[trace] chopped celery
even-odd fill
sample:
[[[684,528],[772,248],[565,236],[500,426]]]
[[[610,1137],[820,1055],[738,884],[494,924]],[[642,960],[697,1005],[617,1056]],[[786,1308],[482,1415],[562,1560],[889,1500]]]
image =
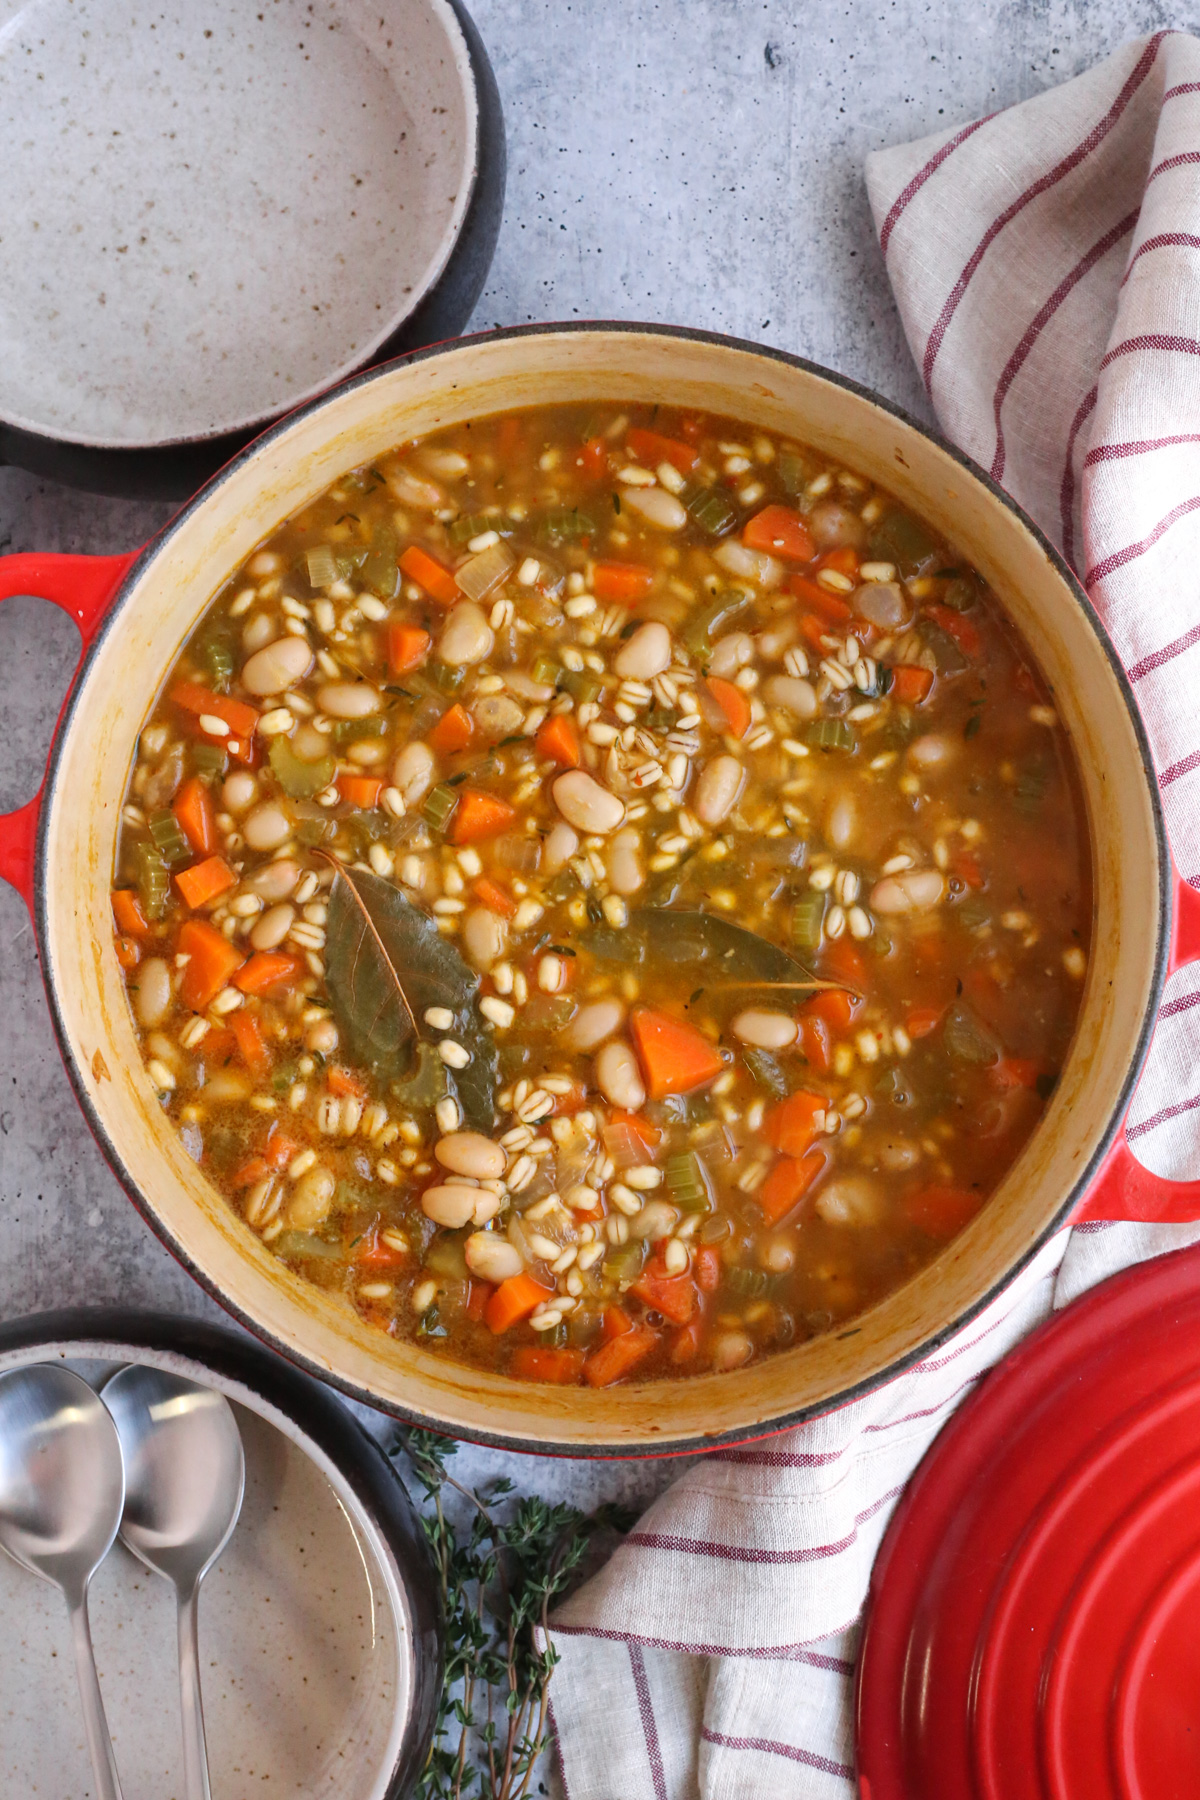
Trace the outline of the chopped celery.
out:
[[[276,737],[270,742],[269,761],[273,774],[285,793],[292,798],[310,798],[329,786],[334,777],[336,762],[331,755],[314,762],[305,761],[297,756],[286,738]]]
[[[792,942],[797,949],[813,952],[821,945],[826,901],[825,893],[810,889],[798,898],[792,913]]]
[[[852,727],[842,719],[826,717],[813,722],[808,728],[807,741],[811,747],[825,751],[839,749],[854,752],[858,746],[858,740]]]
[[[514,529],[512,522],[501,515],[474,514],[470,515],[461,515],[450,524],[448,532],[451,542],[458,546],[465,545],[472,539],[492,530],[503,538],[511,537]]]
[[[171,868],[191,859],[193,852],[177,820],[172,812],[164,810],[151,816],[149,823],[150,835],[161,858]]]
[[[578,672],[567,670],[561,675],[560,684],[563,689],[572,694],[578,704],[584,704],[596,700],[603,691],[603,683],[593,671],[587,669]]]
[[[680,497],[687,511],[696,523],[712,537],[722,537],[732,530],[738,520],[739,512],[732,496],[724,488],[706,487],[694,482],[688,482],[681,492]]]
[[[539,655],[532,666],[531,675],[533,681],[545,685],[557,687],[564,675],[561,666],[548,656]]]
[[[416,1337],[428,1340],[444,1339],[449,1335],[447,1329],[440,1321],[439,1308],[436,1303],[429,1307],[421,1317],[416,1329]]]
[[[703,1213],[710,1210],[712,1202],[704,1167],[696,1152],[688,1151],[668,1157],[665,1168],[665,1184],[671,1202],[687,1213]]]
[[[544,514],[538,524],[536,535],[540,541],[552,544],[561,544],[592,535],[596,529],[594,522],[589,516],[577,509],[556,508]]]
[[[421,809],[422,816],[431,827],[438,831],[444,831],[458,805],[459,797],[454,788],[447,783],[443,782],[436,785],[428,795]]]
[[[734,1267],[726,1271],[726,1284],[740,1297],[748,1299],[760,1298],[768,1291],[769,1277],[765,1271],[743,1267]]]
[[[389,728],[389,722],[384,716],[377,715],[352,719],[335,721],[330,734],[333,741],[339,745],[368,738],[385,736]]]
[[[641,1241],[633,1240],[611,1251],[605,1258],[604,1265],[605,1274],[611,1277],[624,1286],[631,1284],[640,1273],[645,1256],[645,1247]]]
[[[213,638],[204,645],[200,659],[207,674],[210,687],[219,694],[227,689],[234,667],[234,658],[230,645],[221,639]]]
[[[339,579],[339,571],[333,546],[326,544],[309,549],[304,556],[309,584],[315,590],[327,588]]]
[[[750,597],[747,593],[734,589],[726,589],[707,599],[690,612],[684,622],[681,633],[685,646],[699,659],[706,661],[711,654],[715,635],[748,605]]]
[[[554,1348],[559,1348],[565,1346],[568,1340],[568,1328],[566,1322],[560,1319],[558,1323],[546,1329],[539,1330],[538,1341],[543,1346]]]
[[[136,883],[142,906],[148,918],[157,919],[163,917],[169,890],[169,881],[167,869],[153,844],[142,839],[135,846],[134,852],[137,866]]]
[[[791,496],[798,495],[807,483],[808,471],[804,458],[795,451],[784,449],[779,452],[776,465],[781,483],[786,493]]]
[[[309,847],[316,847],[332,838],[336,833],[336,823],[331,819],[314,818],[301,820],[296,824],[295,835],[299,841]]]
[[[198,740],[190,745],[193,767],[204,780],[218,780],[224,775],[227,765],[227,758],[224,750],[219,744]]]
[[[470,1278],[464,1252],[465,1233],[461,1238],[458,1234],[442,1231],[434,1238],[425,1253],[424,1266],[435,1274],[465,1280]]]
[[[869,552],[872,559],[890,561],[898,564],[902,575],[912,575],[938,548],[937,541],[924,525],[905,512],[897,509],[890,512],[875,526],[869,542]]]
[[[282,1232],[272,1247],[277,1255],[308,1260],[341,1261],[344,1253],[341,1243],[331,1243],[309,1232],[291,1230]]]
[[[464,665],[449,665],[433,658],[426,666],[425,672],[429,680],[442,692],[449,695],[457,692],[465,681],[467,670]]]
[[[376,527],[371,548],[361,566],[361,578],[364,585],[381,599],[390,601],[395,596],[398,580],[397,541],[395,531],[390,526],[383,525]]]

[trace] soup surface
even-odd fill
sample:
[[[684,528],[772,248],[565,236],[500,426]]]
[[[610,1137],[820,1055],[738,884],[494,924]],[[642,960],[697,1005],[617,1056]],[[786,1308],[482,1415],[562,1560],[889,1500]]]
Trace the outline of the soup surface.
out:
[[[840,1324],[911,1276],[975,1215],[1035,1127],[1068,1049],[1083,987],[1091,907],[1085,827],[1064,730],[1020,642],[974,570],[885,492],[809,449],[724,419],[610,404],[493,417],[411,444],[349,474],[271,536],[217,596],[175,664],[140,738],[117,849],[115,939],[151,1078],[189,1153],[273,1253],[386,1331],[525,1379],[594,1385],[733,1367]]]

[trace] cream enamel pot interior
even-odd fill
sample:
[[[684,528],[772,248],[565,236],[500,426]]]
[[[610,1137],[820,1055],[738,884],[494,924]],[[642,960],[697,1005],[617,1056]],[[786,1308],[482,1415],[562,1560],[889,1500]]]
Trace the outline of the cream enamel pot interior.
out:
[[[273,1346],[360,1399],[465,1437],[517,1447],[591,1455],[673,1452],[759,1435],[843,1402],[926,1352],[994,1296],[1102,1176],[1088,1207],[1107,1216],[1190,1216],[1200,1184],[1171,1186],[1140,1171],[1117,1134],[1143,1059],[1171,948],[1171,874],[1147,743],[1128,686],[1079,586],[1037,529],[979,470],[867,392],[801,360],[739,342],[662,327],[529,327],[425,351],[356,379],[284,421],[227,466],[136,559],[0,558],[0,594],[39,593],[70,610],[91,642],[61,721],[42,797],[0,822],[0,870],[31,902],[51,1008],[69,1075],[105,1154],[145,1218],[208,1291]],[[997,1192],[973,1223],[924,1271],[847,1327],[734,1373],[597,1391],[540,1387],[460,1367],[367,1327],[349,1307],[290,1275],[219,1197],[166,1123],[143,1068],[113,947],[109,893],[117,819],[140,724],[184,637],[227,576],[277,524],[345,471],[418,434],[513,406],[634,396],[728,415],[811,442],[885,484],[964,552],[997,591],[1043,669],[1075,746],[1090,825],[1095,903],[1092,961],[1074,1044],[1043,1121]],[[1177,918],[1199,949],[1195,896],[1187,889]]]

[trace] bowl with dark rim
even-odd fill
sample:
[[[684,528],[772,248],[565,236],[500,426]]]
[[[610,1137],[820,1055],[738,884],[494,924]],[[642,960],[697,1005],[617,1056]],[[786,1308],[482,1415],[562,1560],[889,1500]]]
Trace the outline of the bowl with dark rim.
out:
[[[782,352],[702,332],[640,324],[518,328],[423,351],[358,377],[280,423],[233,461],[133,558],[0,558],[0,594],[31,591],[59,601],[81,624],[88,647],[60,723],[42,796],[0,823],[0,869],[31,904],[52,1017],[71,1082],[105,1155],[143,1216],[202,1285],[254,1332],[305,1367],[370,1404],[462,1437],[536,1451],[605,1456],[693,1450],[764,1435],[859,1396],[929,1352],[978,1313],[1071,1214],[1190,1217],[1200,1184],[1167,1185],[1134,1164],[1120,1128],[1144,1058],[1167,965],[1200,946],[1196,894],[1182,887],[1173,912],[1171,867],[1148,747],[1129,684],[1070,569],[1016,504],[963,456],[858,384]],[[141,722],[186,636],[218,588],[270,531],[341,475],[401,442],[461,421],[523,406],[628,399],[639,399],[724,415],[812,444],[881,483],[969,557],[999,597],[1044,675],[1075,750],[1090,840],[1094,906],[1092,958],[1072,1047],[1042,1121],[986,1206],[928,1267],[846,1326],[734,1371],[596,1390],[542,1386],[467,1367],[370,1326],[344,1301],[296,1278],[232,1212],[167,1123],[142,1061],[113,944],[109,896],[118,819]]]

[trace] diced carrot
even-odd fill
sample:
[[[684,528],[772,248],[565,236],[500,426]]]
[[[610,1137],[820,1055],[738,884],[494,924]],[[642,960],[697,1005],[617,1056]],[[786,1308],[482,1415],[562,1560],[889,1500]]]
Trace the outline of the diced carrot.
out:
[[[359,1077],[339,1064],[330,1064],[325,1071],[325,1080],[331,1094],[337,1097],[353,1097],[361,1100],[366,1098],[367,1090],[365,1085]]]
[[[528,1345],[518,1347],[514,1352],[510,1367],[515,1378],[563,1385],[577,1381],[583,1369],[586,1354],[581,1350],[567,1347],[559,1348],[546,1348]]]
[[[457,846],[465,846],[494,837],[505,831],[513,822],[518,814],[509,803],[498,796],[485,791],[465,787],[460,790],[458,806],[453,816],[450,834],[451,842]]]
[[[114,942],[118,961],[121,968],[128,972],[137,966],[141,957],[141,944],[137,938],[126,935],[115,935]]]
[[[751,706],[747,694],[734,683],[718,677],[710,677],[706,684],[709,692],[726,718],[730,733],[738,739],[743,738],[751,723]]]
[[[928,1185],[909,1194],[902,1203],[901,1210],[909,1222],[932,1237],[948,1239],[957,1233],[978,1211],[983,1202],[983,1196],[973,1191],[950,1186]]]
[[[230,1177],[231,1185],[236,1189],[244,1188],[266,1178],[272,1171],[265,1158],[260,1155],[254,1155],[242,1162]]]
[[[630,1291],[648,1307],[662,1313],[670,1322],[681,1325],[687,1324],[693,1315],[696,1304],[696,1288],[691,1276],[686,1273],[675,1276],[667,1276],[647,1267]]]
[[[300,1151],[301,1145],[296,1139],[289,1136],[273,1123],[269,1132],[263,1155],[269,1167],[275,1171],[282,1171]]]
[[[699,1352],[704,1330],[704,1320],[702,1315],[697,1315],[689,1324],[681,1328],[672,1338],[669,1353],[672,1364],[679,1366],[693,1361]]]
[[[982,647],[980,634],[973,622],[956,610],[940,605],[931,605],[926,610],[930,617],[947,632],[966,656],[973,658],[978,656]]]
[[[1040,1070],[1038,1062],[1027,1058],[1005,1057],[990,1066],[987,1072],[988,1083],[999,1089],[1032,1088],[1036,1086]]]
[[[381,778],[342,772],[336,776],[336,785],[343,802],[359,810],[369,811],[376,808],[385,784]]]
[[[786,1216],[809,1189],[826,1165],[825,1153],[819,1149],[811,1149],[802,1157],[784,1156],[774,1165],[766,1179],[756,1191],[755,1196],[769,1223],[775,1225]]]
[[[469,712],[459,703],[454,703],[441,717],[427,735],[427,743],[437,754],[448,755],[456,753],[467,747],[474,734],[474,722]]]
[[[822,1019],[834,1032],[844,1032],[852,1024],[854,1003],[850,994],[845,989],[827,989],[818,993],[805,1003],[803,1010],[805,1018]]]
[[[970,850],[960,850],[952,857],[950,867],[952,874],[957,876],[967,886],[975,890],[982,889],[985,884],[985,876],[977,855]]]
[[[172,808],[173,814],[195,853],[200,856],[210,856],[215,852],[218,842],[215,813],[208,787],[195,775],[182,785]]]
[[[527,1273],[523,1272],[503,1281],[496,1288],[489,1301],[485,1316],[487,1325],[494,1334],[499,1335],[535,1311],[537,1307],[546,1301],[551,1290],[534,1281]]]
[[[698,451],[689,443],[667,437],[644,428],[631,427],[626,434],[626,444],[629,450],[647,465],[655,466],[666,461],[684,475],[692,473],[699,459]]]
[[[399,569],[439,603],[448,607],[453,606],[461,597],[461,592],[451,571],[420,546],[410,545],[399,558]]]
[[[598,436],[585,440],[581,459],[585,478],[594,481],[601,480],[607,474],[608,460],[608,448],[605,440]]]
[[[933,675],[929,670],[913,665],[897,665],[892,672],[891,696],[900,703],[914,706],[919,705],[928,697],[933,685]]]
[[[194,910],[207,903],[237,884],[238,877],[220,856],[215,855],[176,874],[174,880],[186,904]]]
[[[765,507],[747,522],[742,535],[744,544],[751,549],[792,561],[809,562],[815,554],[815,546],[807,527],[798,513],[790,508],[778,504]]]
[[[410,1252],[399,1248],[385,1239],[377,1227],[373,1227],[362,1239],[356,1249],[355,1260],[361,1266],[373,1268],[383,1268],[400,1266],[408,1260]],[[471,1283],[471,1299],[477,1287],[482,1290],[485,1298],[491,1291],[487,1284]]]
[[[204,918],[184,918],[178,938],[178,955],[185,956],[184,977],[180,983],[180,998],[191,1012],[202,1012],[210,1001],[214,1001],[230,976],[246,961],[241,951]],[[205,1046],[205,1058],[209,1053],[210,1046]]]
[[[632,1113],[619,1109],[614,1109],[610,1116],[610,1124],[615,1125],[625,1125],[631,1128],[647,1148],[652,1148],[658,1144],[662,1135],[661,1130],[640,1114]]]
[[[260,715],[252,706],[228,696],[218,695],[196,683],[179,682],[170,691],[169,699],[197,716],[208,715],[221,720],[228,726],[230,733],[240,737],[252,737],[256,731]]]
[[[488,1306],[495,1290],[492,1284],[478,1280],[472,1280],[468,1286],[467,1302],[465,1309],[467,1317],[474,1322],[481,1323],[485,1320]]]
[[[823,948],[822,959],[832,978],[861,995],[866,988],[866,969],[861,951],[848,936],[826,942]]]
[[[596,563],[593,568],[591,588],[594,595],[599,600],[629,605],[649,593],[655,578],[654,570],[649,566],[614,561]]]
[[[488,877],[480,877],[473,882],[471,891],[482,904],[499,916],[510,919],[517,911],[517,902],[502,885]]]
[[[145,915],[138,895],[131,890],[117,890],[112,895],[112,903],[115,921],[120,931],[128,936],[139,937],[152,935],[150,923]]]
[[[800,1023],[800,1046],[802,1053],[809,1064],[820,1072],[827,1072],[832,1066],[832,1046],[831,1035],[827,1021],[819,1017],[802,1017]]]
[[[615,1303],[606,1308],[602,1316],[601,1334],[605,1342],[633,1330],[633,1321],[624,1308]]]
[[[233,985],[244,993],[257,995],[266,993],[277,994],[290,989],[300,977],[306,973],[306,965],[301,957],[282,951],[255,952],[235,976]]]
[[[716,1078],[724,1070],[724,1062],[713,1044],[695,1028],[666,1014],[639,1006],[631,1013],[630,1028],[651,1099],[660,1099],[668,1094],[689,1092]]]
[[[816,560],[819,569],[831,569],[848,577],[857,577],[859,566],[858,552],[848,545],[842,545],[826,551]]]
[[[273,1060],[263,1035],[257,1014],[243,1009],[239,1009],[230,1016],[230,1026],[239,1052],[246,1065],[257,1078],[261,1079],[269,1073]]]
[[[790,592],[805,603],[825,625],[841,625],[849,622],[853,616],[852,609],[844,599],[821,586],[809,577],[797,573],[790,576],[786,584]]]
[[[924,1007],[911,1009],[905,1021],[905,1028],[910,1038],[916,1040],[930,1035],[937,1027],[941,1020],[945,1009]]]
[[[825,1111],[827,1103],[823,1097],[803,1090],[799,1090],[767,1111],[763,1124],[763,1135],[767,1143],[791,1158],[800,1159],[805,1155],[817,1134],[813,1121],[816,1114]]]
[[[719,1253],[714,1246],[704,1245],[696,1251],[694,1261],[695,1279],[700,1290],[704,1292],[713,1292],[719,1287],[721,1270]]]
[[[829,633],[831,628],[814,614],[807,613],[800,616],[797,622],[797,628],[803,640],[820,658],[828,653],[822,641]]]
[[[391,620],[388,625],[387,644],[388,671],[395,676],[418,669],[426,660],[432,643],[431,635],[423,629]]]
[[[645,1326],[635,1326],[630,1331],[603,1344],[588,1356],[583,1367],[584,1378],[595,1388],[610,1385],[629,1373],[652,1351],[659,1341],[658,1333]]]
[[[579,734],[574,723],[568,716],[553,716],[546,719],[535,736],[535,748],[538,755],[567,769],[578,767],[581,760]]]

